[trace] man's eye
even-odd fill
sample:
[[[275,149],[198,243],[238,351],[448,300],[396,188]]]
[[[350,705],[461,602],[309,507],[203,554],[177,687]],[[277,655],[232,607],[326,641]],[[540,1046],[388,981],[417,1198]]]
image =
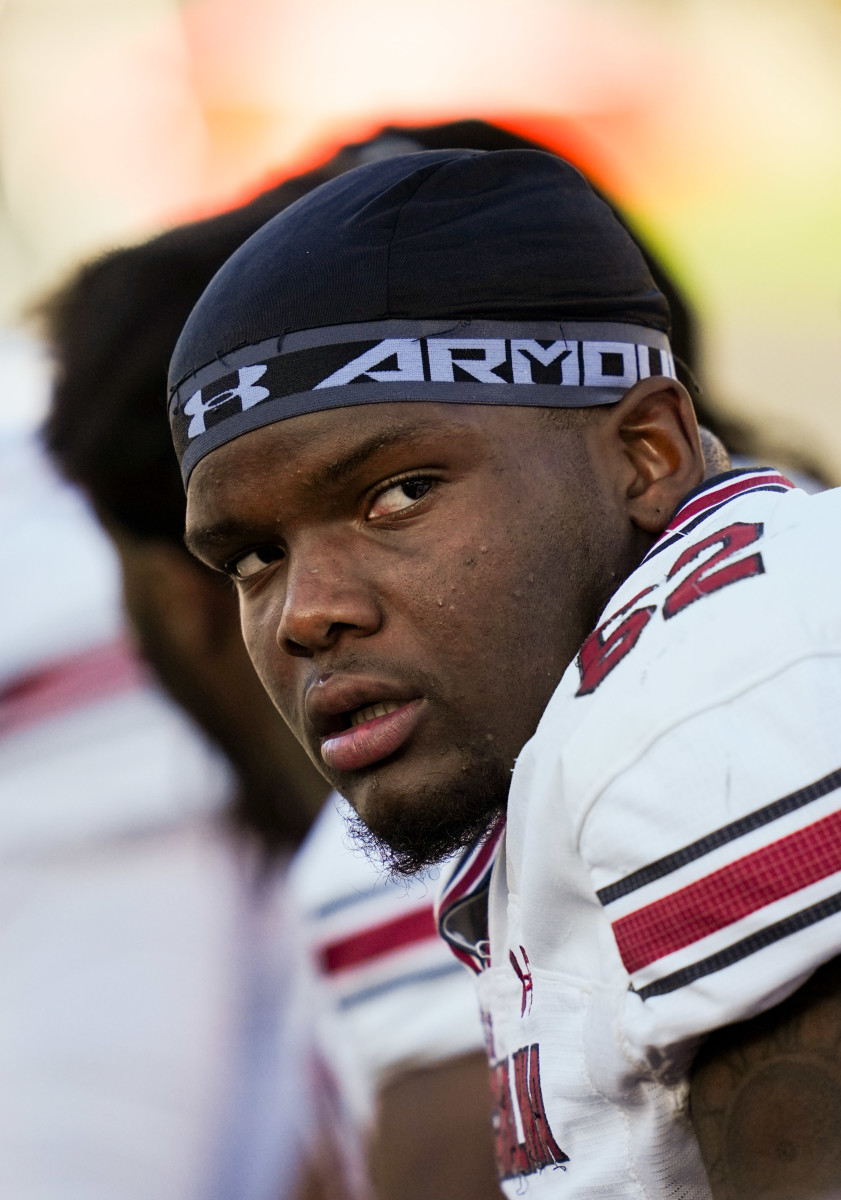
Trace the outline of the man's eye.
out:
[[[379,494],[374,501],[369,512],[369,518],[387,515],[401,511],[410,507],[424,496],[432,488],[433,482],[430,478],[413,478],[399,481]]]
[[[283,557],[283,551],[277,546],[261,546],[247,552],[230,564],[229,569],[236,579],[247,579],[257,574],[267,566]]]

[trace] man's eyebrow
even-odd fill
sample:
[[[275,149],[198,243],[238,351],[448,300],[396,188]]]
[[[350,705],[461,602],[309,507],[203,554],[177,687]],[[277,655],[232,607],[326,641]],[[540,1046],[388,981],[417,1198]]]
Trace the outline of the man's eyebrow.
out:
[[[206,526],[197,526],[186,530],[183,541],[187,549],[198,558],[203,558],[208,555],[212,555],[214,550],[232,540],[240,539],[247,535],[248,531],[244,523],[233,519],[225,519]]]
[[[343,482],[377,453],[399,445],[409,446],[414,442],[436,431],[435,422],[427,420],[405,421],[385,431],[381,431],[356,444],[352,450],[327,464],[316,468],[308,475],[307,484],[314,487]],[[443,431],[437,431],[444,437]]]

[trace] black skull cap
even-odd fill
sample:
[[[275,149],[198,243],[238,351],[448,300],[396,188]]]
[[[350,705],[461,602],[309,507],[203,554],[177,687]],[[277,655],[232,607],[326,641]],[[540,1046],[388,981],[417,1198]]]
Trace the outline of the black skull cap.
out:
[[[363,165],[321,185],[266,223],[233,254],[202,293],[178,340],[170,367],[170,392],[199,369],[243,346],[303,330],[388,319],[490,318],[520,320],[545,319],[627,323],[669,333],[669,309],[632,237],[577,170],[556,155],[530,150],[474,151],[458,149],[415,153]]]

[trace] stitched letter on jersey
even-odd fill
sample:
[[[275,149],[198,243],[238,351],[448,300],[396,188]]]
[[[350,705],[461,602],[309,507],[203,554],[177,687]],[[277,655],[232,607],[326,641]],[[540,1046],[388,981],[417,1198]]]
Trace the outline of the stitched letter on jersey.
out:
[[[539,1043],[517,1049],[511,1056],[492,1064],[491,1075],[494,1104],[493,1124],[497,1165],[502,1181],[528,1175],[548,1166],[558,1166],[570,1160],[558,1144],[549,1125],[544,1103],[540,1078]],[[522,1141],[518,1132],[518,1125],[522,1130]],[[514,1088],[512,1093],[512,1068]]]

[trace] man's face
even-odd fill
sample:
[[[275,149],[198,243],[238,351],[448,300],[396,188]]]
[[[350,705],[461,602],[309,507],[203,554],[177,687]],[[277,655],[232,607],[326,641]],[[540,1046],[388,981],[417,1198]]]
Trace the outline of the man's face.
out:
[[[310,756],[378,838],[391,846],[397,869],[414,870],[481,832],[504,804],[516,756],[533,732],[556,685],[627,565],[627,536],[591,461],[589,432],[600,420],[570,423],[531,409],[424,403],[381,403],[310,414],[259,429],[217,449],[197,466],[189,486],[187,540],[203,560],[235,578],[246,644],[264,685]]]

